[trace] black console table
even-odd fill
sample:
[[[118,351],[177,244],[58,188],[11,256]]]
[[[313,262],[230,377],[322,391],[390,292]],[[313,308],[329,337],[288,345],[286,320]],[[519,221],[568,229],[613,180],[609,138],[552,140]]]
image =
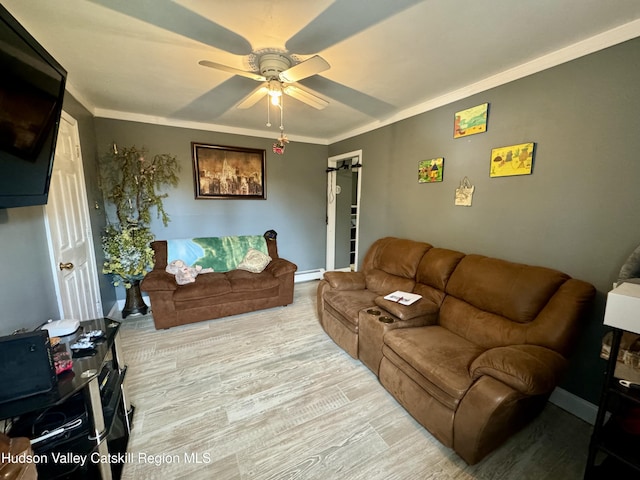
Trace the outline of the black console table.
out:
[[[120,343],[119,322],[103,318],[81,322],[79,330],[73,334],[61,338],[61,346],[71,352],[70,347],[84,331],[103,330],[104,337],[95,342],[95,349],[73,353],[73,369],[59,374],[57,385],[52,391],[10,402],[0,404],[0,419],[13,419],[10,436],[41,437],[42,433],[38,428],[59,433],[43,441],[33,444],[34,456],[38,469],[38,478],[94,478],[111,479],[120,477],[132,424],[134,409],[129,402],[124,383],[126,369]],[[56,424],[56,417],[76,417],[78,424],[82,422],[75,433],[62,433]],[[48,424],[44,419],[50,417]]]

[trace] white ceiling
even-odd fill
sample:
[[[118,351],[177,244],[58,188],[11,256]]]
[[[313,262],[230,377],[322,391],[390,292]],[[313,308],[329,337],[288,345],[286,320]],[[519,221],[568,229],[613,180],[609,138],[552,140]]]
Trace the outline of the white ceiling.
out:
[[[317,53],[331,65],[330,69],[300,82],[306,89],[330,102],[321,112],[286,96],[284,111],[285,132],[291,140],[329,143],[430,109],[640,35],[640,0],[473,0],[63,0],[2,0],[2,4],[68,71],[68,90],[96,116],[127,119],[277,138],[279,118],[266,128],[267,100],[243,111],[234,106],[258,85],[255,81],[198,65],[203,59],[248,71],[250,53],[266,49],[280,49],[302,61]]]

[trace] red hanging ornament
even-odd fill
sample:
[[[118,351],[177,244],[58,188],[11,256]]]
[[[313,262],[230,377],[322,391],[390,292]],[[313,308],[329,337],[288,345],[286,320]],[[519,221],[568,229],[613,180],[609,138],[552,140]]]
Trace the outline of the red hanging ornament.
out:
[[[289,141],[286,136],[283,132],[277,140],[273,145],[273,152],[276,154],[280,155],[284,154],[286,143],[290,142]]]

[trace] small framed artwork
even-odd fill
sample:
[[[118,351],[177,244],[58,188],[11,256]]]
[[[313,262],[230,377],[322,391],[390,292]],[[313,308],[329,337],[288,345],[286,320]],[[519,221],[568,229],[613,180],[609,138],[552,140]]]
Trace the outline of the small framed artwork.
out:
[[[454,115],[454,138],[459,138],[475,134],[486,132],[487,130],[488,113],[489,103],[485,103],[468,109],[457,112]]]
[[[497,177],[521,175],[528,175],[532,173],[535,145],[534,141],[526,143],[502,147],[492,149],[491,153],[490,168],[490,177]]]
[[[420,161],[418,167],[418,183],[429,183],[442,182],[443,178],[444,158],[435,158],[432,159]]]
[[[265,165],[266,154],[265,150],[248,148],[212,145],[192,142],[192,151],[194,175],[195,199],[266,199],[265,182]]]

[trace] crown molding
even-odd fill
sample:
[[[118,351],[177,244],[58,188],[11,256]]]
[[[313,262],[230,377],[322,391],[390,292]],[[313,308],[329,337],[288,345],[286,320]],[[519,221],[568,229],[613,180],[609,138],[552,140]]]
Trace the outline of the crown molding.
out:
[[[273,131],[267,131],[241,128],[215,124],[211,123],[197,122],[167,118],[167,117],[156,116],[127,112],[96,108],[93,115],[98,118],[105,118],[174,127],[180,128],[201,130],[240,135],[250,136],[275,140]],[[301,143],[307,143],[328,145],[327,140],[319,138],[303,136],[288,136],[289,140]]]
[[[359,135],[438,108],[468,97],[568,62],[640,36],[640,19],[630,22],[568,46],[483,79],[479,81],[405,109],[387,118],[374,121],[331,138],[323,138],[303,136],[289,136],[289,140],[305,143],[328,145]],[[71,83],[67,81],[66,90],[95,117],[147,123],[151,124],[258,137],[273,139],[274,133],[270,131],[249,129],[202,122],[197,122],[98,108]]]
[[[383,120],[375,121],[335,137],[327,139],[329,145],[426,112],[468,97],[548,69],[632,39],[640,36],[640,20],[636,20],[620,26],[535,59],[486,78],[479,81],[401,111],[394,115]]]
[[[79,102],[83,107],[89,111],[91,115],[95,116],[95,106],[80,90],[75,87],[75,85],[67,79],[65,86],[65,90],[75,98],[75,100]]]

